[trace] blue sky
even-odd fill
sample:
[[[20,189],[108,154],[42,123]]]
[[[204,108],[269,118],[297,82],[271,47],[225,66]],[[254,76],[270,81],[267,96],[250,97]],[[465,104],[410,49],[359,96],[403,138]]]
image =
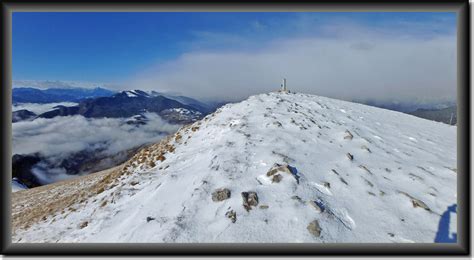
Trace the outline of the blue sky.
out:
[[[98,81],[119,81],[158,62],[172,59],[189,50],[203,48],[223,49],[238,48],[258,48],[262,42],[266,42],[283,37],[292,37],[298,35],[317,35],[324,36],[327,32],[321,32],[321,26],[342,21],[378,29],[393,33],[402,32],[416,34],[420,37],[451,33],[455,28],[455,16],[451,14],[420,13],[202,13],[13,13],[13,79],[40,79]]]
[[[412,44],[418,46],[448,37],[455,42],[456,18],[455,13],[259,13],[255,12],[249,13],[17,13],[13,13],[13,37],[12,42],[13,80],[65,80],[95,82],[131,82],[149,75],[159,75],[174,69],[173,73],[192,63],[199,67],[207,65],[208,61],[196,62],[205,55],[220,55],[224,60],[226,55],[240,55],[269,56],[268,50],[278,50],[283,54],[295,41],[306,42],[306,47],[315,46],[314,40],[345,42],[354,49],[371,49],[375,46],[389,47],[390,43],[398,42],[402,45]],[[162,82],[161,86],[168,87],[189,84],[161,78],[152,80]],[[294,61],[293,66],[305,66],[309,65]],[[335,55],[344,51],[343,49],[332,49]],[[223,84],[209,80],[209,84]],[[314,60],[320,60],[321,56],[315,56]],[[182,76],[193,77],[191,73]],[[297,55],[289,54],[292,58]]]

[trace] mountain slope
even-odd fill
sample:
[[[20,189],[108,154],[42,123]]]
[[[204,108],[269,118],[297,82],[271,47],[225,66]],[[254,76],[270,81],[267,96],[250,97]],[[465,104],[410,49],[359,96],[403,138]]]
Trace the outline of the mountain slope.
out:
[[[415,116],[427,119],[454,125],[457,123],[457,106],[452,106],[447,108],[439,109],[416,109],[418,110],[412,112],[408,112],[408,114],[411,114]]]
[[[13,242],[434,242],[441,215],[449,205],[456,204],[456,127],[417,118],[413,116],[363,105],[305,94],[270,93],[254,96],[240,103],[226,105],[203,119],[181,129],[174,135],[141,151],[111,175],[96,179],[101,183],[106,179],[108,184],[89,193],[86,186],[80,198],[61,209],[35,215],[25,227],[23,216],[29,216],[29,208],[21,208],[14,199],[15,216]],[[77,182],[74,189],[65,189],[62,193],[74,195],[81,184]],[[16,192],[25,197],[35,189]]]
[[[142,114],[146,112],[155,112],[170,122],[180,124],[193,122],[202,117],[202,113],[189,105],[185,105],[175,100],[167,98],[163,96],[152,96],[143,91],[137,90],[130,90],[121,92],[109,97],[102,97],[87,99],[80,101],[78,105],[69,107],[63,106],[57,106],[52,110],[39,115],[40,118],[53,118],[57,116],[62,116],[81,115],[88,118],[100,118],[107,117],[112,118],[131,117]]]

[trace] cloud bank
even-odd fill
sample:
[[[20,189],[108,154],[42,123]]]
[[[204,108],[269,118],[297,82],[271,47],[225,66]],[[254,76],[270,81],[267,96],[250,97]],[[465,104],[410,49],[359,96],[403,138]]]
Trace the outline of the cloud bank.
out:
[[[283,77],[287,78],[290,90],[349,100],[364,100],[373,99],[385,101],[421,102],[442,101],[453,101],[456,97],[456,35],[445,35],[425,37],[395,36],[384,33],[362,31],[356,32],[336,28],[325,28],[340,32],[330,37],[305,37],[285,38],[271,41],[251,50],[195,50],[184,53],[179,58],[157,66],[133,78],[130,85],[142,89],[180,92],[186,95],[201,99],[238,100],[253,94],[272,91],[278,88]]]
[[[103,156],[112,156],[118,153],[144,144],[156,142],[167,135],[176,131],[181,126],[168,124],[157,115],[153,113],[145,114],[149,120],[146,125],[135,126],[126,123],[127,119],[106,118],[102,119],[88,119],[81,116],[56,117],[51,119],[39,118],[32,121],[23,121],[12,124],[13,146],[13,154],[33,154],[38,153],[48,161],[40,163],[33,169],[33,173],[45,184],[72,177],[66,174],[66,170],[60,166],[62,161],[79,152],[93,153],[96,158]]]

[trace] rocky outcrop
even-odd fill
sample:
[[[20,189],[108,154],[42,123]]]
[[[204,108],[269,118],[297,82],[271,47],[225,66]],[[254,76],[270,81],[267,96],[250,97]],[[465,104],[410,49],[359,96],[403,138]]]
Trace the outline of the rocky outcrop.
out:
[[[254,206],[255,208],[258,204],[258,197],[256,192],[250,191],[248,192],[243,192],[241,193],[243,201],[243,207],[248,211],[252,209],[251,207]]]
[[[222,189],[218,189],[213,192],[212,195],[212,200],[215,202],[217,202],[225,200],[231,197],[231,191],[229,189],[223,188]]]
[[[309,233],[316,237],[319,237],[321,233],[321,228],[318,221],[316,219],[308,224],[307,229]]]

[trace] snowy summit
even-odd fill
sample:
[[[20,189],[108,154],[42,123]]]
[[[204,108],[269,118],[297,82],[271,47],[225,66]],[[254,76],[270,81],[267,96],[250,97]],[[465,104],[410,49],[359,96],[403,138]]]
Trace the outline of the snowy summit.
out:
[[[270,93],[253,96],[240,103],[226,105],[201,120],[182,128],[173,135],[141,151],[125,164],[109,170],[72,180],[13,193],[13,242],[306,242],[434,242],[438,230],[441,217],[448,207],[456,203],[456,127],[422,119],[409,115],[359,104],[311,95],[288,93]]]

